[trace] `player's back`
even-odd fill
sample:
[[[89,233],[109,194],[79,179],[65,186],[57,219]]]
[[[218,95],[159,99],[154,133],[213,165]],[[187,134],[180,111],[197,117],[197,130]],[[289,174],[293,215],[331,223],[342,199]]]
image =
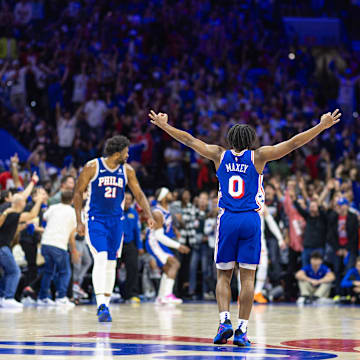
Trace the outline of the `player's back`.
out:
[[[228,210],[235,212],[256,211],[261,211],[265,200],[265,196],[263,188],[263,176],[258,173],[254,165],[254,151],[247,150],[237,153],[233,150],[227,150],[222,155],[220,165],[217,171],[217,175],[219,182],[219,207]]]
[[[96,165],[96,171],[95,175],[91,180],[88,187],[88,198],[86,208],[87,215],[90,217],[123,217],[124,201],[125,189],[127,181],[126,170],[125,164],[113,169],[108,168],[105,162],[104,158],[98,158],[90,161]]]

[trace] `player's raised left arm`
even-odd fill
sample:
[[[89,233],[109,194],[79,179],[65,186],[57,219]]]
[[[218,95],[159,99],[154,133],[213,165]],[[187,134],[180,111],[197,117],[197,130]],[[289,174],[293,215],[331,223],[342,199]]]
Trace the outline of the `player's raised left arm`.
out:
[[[166,132],[172,137],[183,144],[191,148],[202,156],[207,158],[211,160],[215,163],[216,168],[218,168],[220,161],[221,156],[225,149],[220,146],[216,145],[210,145],[194,137],[190,134],[184,131],[178,129],[168,124],[168,115],[163,113],[156,114],[152,109],[149,115],[151,119],[151,123],[157,126]]]
[[[136,175],[135,170],[128,164],[126,164],[126,172],[128,180],[128,185],[136,200],[140,206],[143,210],[147,219],[148,224],[151,229],[154,225],[154,221],[150,208],[150,206],[146,197],[141,188],[137,178]]]
[[[281,158],[288,154],[296,149],[301,147],[312,140],[320,134],[324,130],[331,127],[336,124],[340,121],[341,113],[339,113],[339,109],[337,109],[332,113],[329,112],[321,116],[320,123],[308,130],[298,134],[290,139],[273,146],[265,146],[258,148],[255,152],[255,165],[258,171],[261,172],[268,161],[276,160]]]

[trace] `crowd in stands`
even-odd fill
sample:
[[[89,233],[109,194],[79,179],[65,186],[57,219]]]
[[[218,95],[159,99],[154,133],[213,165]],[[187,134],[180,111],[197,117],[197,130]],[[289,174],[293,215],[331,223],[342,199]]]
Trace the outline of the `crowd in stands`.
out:
[[[150,125],[147,116],[149,108],[168,113],[170,122],[207,142],[224,145],[225,134],[230,126],[238,122],[249,123],[255,127],[262,145],[278,143],[317,122],[321,113],[340,106],[344,115],[341,123],[300,150],[280,161],[269,164],[264,173],[267,206],[283,237],[283,243],[264,224],[269,263],[260,301],[279,299],[291,301],[301,295],[306,303],[318,296],[350,297],[355,302],[359,293],[359,266],[358,215],[360,208],[360,121],[357,102],[358,95],[359,55],[347,49],[318,49],[287,42],[280,15],[333,15],[340,12],[344,16],[357,9],[357,5],[348,6],[347,2],[281,1],[223,1],[198,0],[180,1],[160,0],[123,2],[91,0],[18,1],[2,0],[0,7],[0,126],[31,152],[27,160],[19,162],[16,156],[1,163],[0,184],[4,206],[0,223],[8,216],[14,217],[11,227],[19,224],[17,236],[11,238],[7,228],[0,229],[6,236],[0,240],[6,259],[16,237],[27,259],[17,290],[14,285],[21,277],[15,263],[10,264],[12,280],[7,283],[9,293],[19,298],[35,298],[41,287],[44,261],[37,250],[44,231],[46,206],[62,203],[62,194],[73,189],[80,168],[89,160],[101,154],[105,138],[120,133],[132,141],[129,161],[136,170],[142,186],[150,198],[160,186],[168,186],[177,196],[173,209],[179,232],[179,241],[191,248],[190,255],[179,255],[182,266],[177,286],[178,296],[193,298],[212,298],[216,276],[212,261],[216,225],[216,175],[212,165]],[[129,264],[119,265],[118,284],[125,299],[130,300],[141,293],[150,298],[154,295],[159,272],[149,256],[143,251],[140,234],[135,243],[139,250],[139,286],[136,290],[123,286]],[[92,260],[83,239],[76,238],[76,250],[72,248],[74,293],[79,299],[92,294],[85,277]],[[70,255],[64,257],[69,277]],[[326,289],[318,290],[322,282],[330,284]],[[29,189],[14,196],[18,188]],[[15,183],[13,173],[15,168],[19,175]],[[30,223],[35,212],[36,223]]]
[[[329,157],[325,156],[323,168],[326,174],[326,180],[312,180],[304,175],[290,176],[283,182],[278,174],[265,182],[266,204],[263,226],[263,250],[267,254],[261,258],[256,279],[256,301],[260,303],[271,301],[297,301],[301,304],[314,302],[327,303],[340,301],[358,303],[360,299],[359,212],[355,196],[360,189],[357,168],[349,162],[340,164],[333,170]],[[58,305],[70,306],[69,297],[78,301],[90,298],[93,294],[88,274],[92,264],[92,259],[85,239],[76,234],[75,212],[70,203],[76,179],[70,174],[62,176],[58,187],[48,192],[35,173],[28,181],[19,176],[17,155],[11,158],[10,171],[0,173],[0,184],[6,178],[5,187],[1,192],[0,217],[0,264],[2,271],[0,286],[0,296],[3,306],[21,306],[13,299],[22,300],[24,304],[37,304],[41,306]],[[216,276],[213,257],[216,239],[217,191],[192,193],[189,189],[174,190],[170,209],[176,229],[176,240],[190,248],[190,254],[176,254],[181,264],[176,285],[176,295],[191,300],[203,299],[208,300],[214,299]],[[132,195],[127,192],[125,204],[125,237],[122,258],[118,261],[117,284],[117,296],[126,301],[139,301],[139,297],[148,300],[155,297],[159,284],[161,273],[153,257],[144,250],[146,228],[141,209],[135,204]],[[54,287],[51,294],[57,297],[55,304],[51,301],[49,290],[52,282]],[[237,283],[234,276],[233,289],[234,300],[237,296]],[[157,201],[152,194],[148,200],[153,204]]]

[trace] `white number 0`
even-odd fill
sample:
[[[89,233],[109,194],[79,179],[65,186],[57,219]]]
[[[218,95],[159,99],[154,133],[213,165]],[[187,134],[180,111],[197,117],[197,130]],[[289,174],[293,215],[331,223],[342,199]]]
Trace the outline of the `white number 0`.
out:
[[[105,198],[115,198],[116,196],[116,187],[106,187],[105,190],[105,195],[104,193]]]
[[[244,183],[243,179],[239,176],[237,175],[233,175],[235,176],[230,177],[229,182],[229,187],[228,191],[231,196],[235,199],[239,199],[243,197],[244,195],[245,190],[244,187]]]

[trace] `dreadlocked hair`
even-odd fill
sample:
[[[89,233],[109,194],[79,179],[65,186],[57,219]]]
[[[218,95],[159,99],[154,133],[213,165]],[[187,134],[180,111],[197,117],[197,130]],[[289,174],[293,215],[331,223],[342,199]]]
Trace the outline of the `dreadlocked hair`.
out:
[[[254,128],[248,125],[244,124],[237,124],[232,127],[228,131],[226,139],[229,146],[239,152],[245,149],[252,149],[254,148],[257,136]]]

